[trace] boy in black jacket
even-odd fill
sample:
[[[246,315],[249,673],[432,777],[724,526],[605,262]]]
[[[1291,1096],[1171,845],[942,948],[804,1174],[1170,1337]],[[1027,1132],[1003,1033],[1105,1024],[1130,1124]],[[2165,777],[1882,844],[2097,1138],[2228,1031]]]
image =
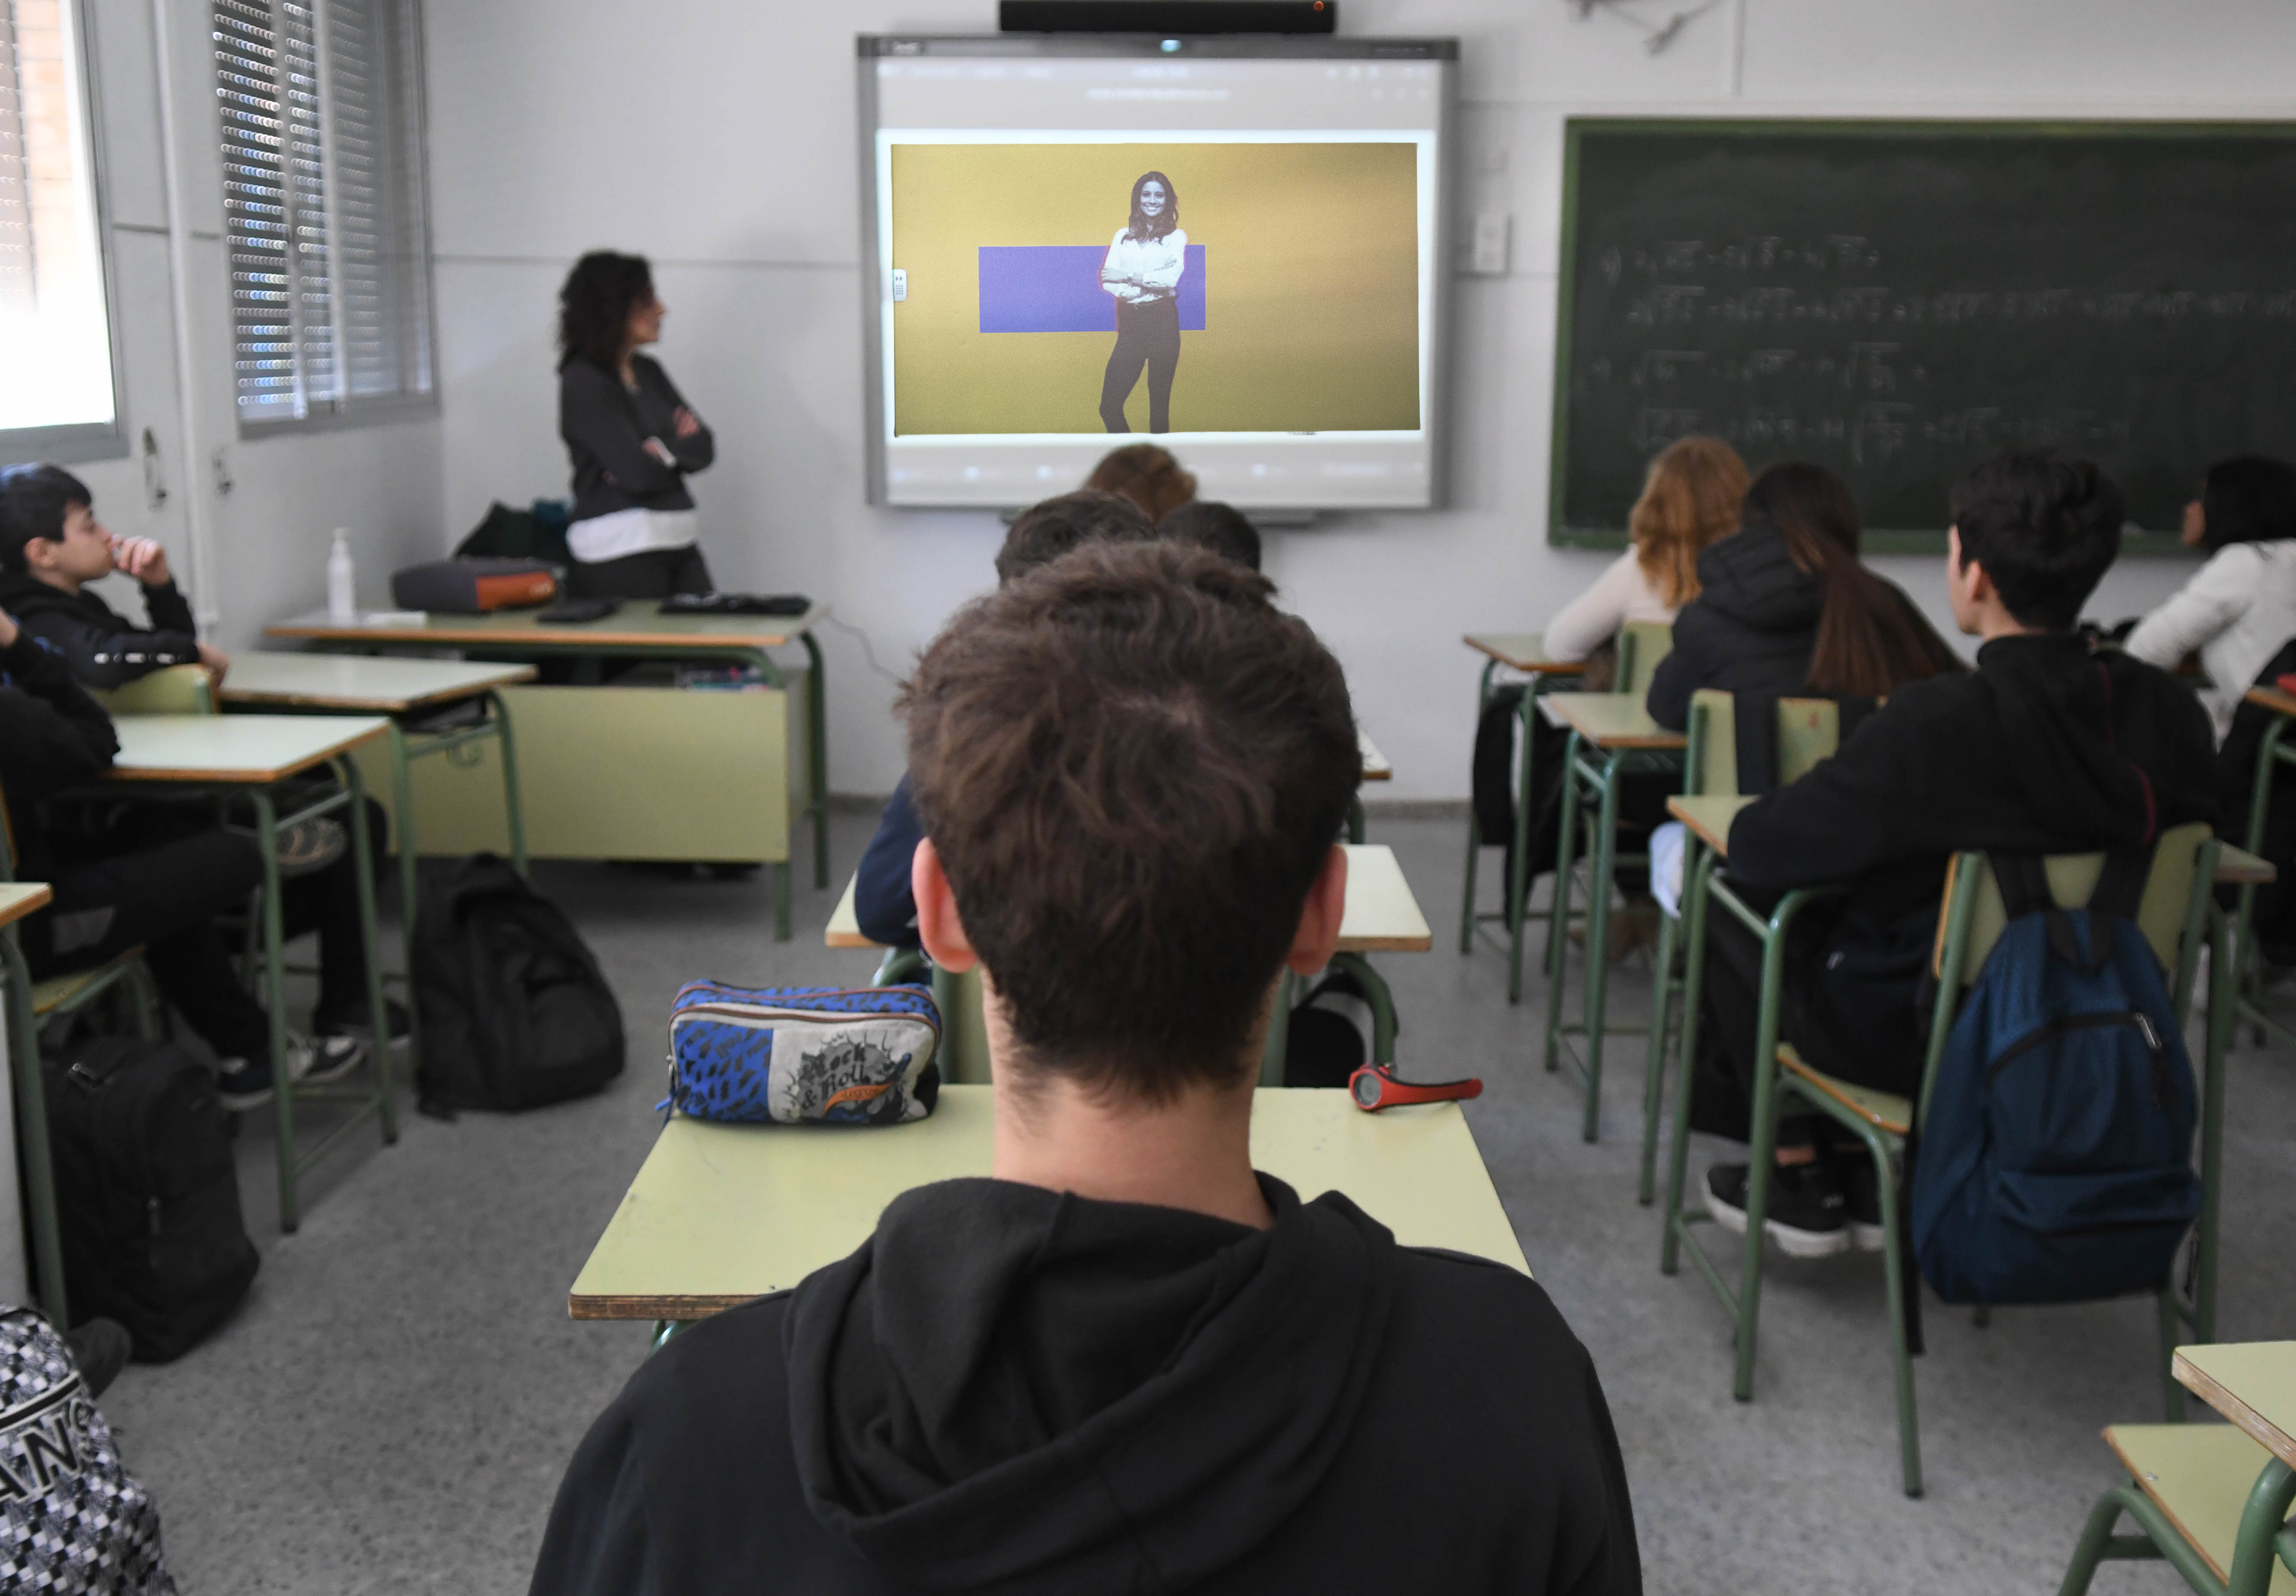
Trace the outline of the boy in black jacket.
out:
[[[924,945],[947,969],[984,968],[996,1105],[991,1178],[943,1182],[899,1197],[860,1250],[781,1294],[704,1321],[656,1352],[590,1431],[562,1483],[531,1584],[536,1596],[1179,1592],[1220,1596],[1439,1592],[1447,1596],[1624,1596],[1641,1588],[1628,1486],[1594,1365],[1537,1283],[1500,1265],[1401,1246],[1340,1194],[1307,1200],[1251,1167],[1248,1140],[1259,1049],[1280,971],[1323,965],[1344,911],[1346,855],[1332,845],[1360,776],[1360,753],[1341,668],[1304,625],[1274,609],[1266,580],[1201,548],[1094,543],[967,607],[927,651],[903,698],[915,796],[929,832],[913,866]]]
[[[52,646],[82,684],[115,689],[172,665],[205,664],[219,687],[230,665],[227,654],[198,638],[191,606],[172,578],[164,550],[151,539],[114,537],[94,515],[91,491],[78,478],[51,463],[0,471],[0,602],[24,630]],[[324,820],[288,828],[280,836],[282,866],[289,874],[282,895],[291,936],[316,929],[321,944],[320,993],[312,1027],[322,1039],[320,1071],[328,1078],[348,1071],[363,1050],[352,1031],[371,1031],[364,979],[365,958],[354,874],[343,828]],[[138,804],[114,812],[123,832],[118,846],[132,850],[210,829],[204,817],[166,804]],[[153,626],[145,629],[114,612],[89,585],[119,569],[140,582]],[[369,799],[370,835],[379,842],[385,833],[381,809]],[[405,1035],[405,1015],[393,1004],[391,1035]]]
[[[119,747],[110,718],[73,679],[60,654],[0,610],[0,775],[18,879],[50,882],[53,903],[21,923],[23,947],[37,978],[97,966],[139,944],[160,990],[218,1054],[219,1091],[227,1108],[250,1109],[268,1101],[274,1085],[266,1016],[239,983],[213,921],[218,912],[242,905],[261,880],[260,858],[248,840],[209,825],[129,839],[112,827],[95,831],[55,821],[46,801],[64,790],[94,782],[111,765]],[[348,1038],[318,1045],[295,1037],[290,1068],[299,1078],[331,1079],[357,1066],[365,1050]]]
[[[1784,1031],[1812,1064],[1853,1083],[1908,1096],[1919,1089],[1922,1022],[1915,994],[1935,933],[1948,857],[1962,850],[2039,854],[2150,845],[2167,828],[2213,818],[2211,724],[2190,688],[2118,651],[2094,652],[2073,630],[2082,606],[2118,553],[2126,503],[2116,483],[2094,462],[2038,452],[2002,456],[1975,468],[1953,490],[1946,581],[1959,629],[1983,639],[1973,674],[1939,675],[1901,687],[1823,765],[1740,812],[1729,833],[1728,875],[1761,891],[1854,882],[1840,904],[1804,914],[1789,943]],[[1869,1162],[1862,1153],[1836,1168],[1806,1123],[1782,1133],[1767,1231],[1792,1256],[1882,1245]],[[1718,1047],[1701,1060],[1704,1128],[1745,1134],[1759,954],[1751,936],[1719,913],[1710,916],[1702,1031]],[[1746,1166],[1733,1164],[1709,1171],[1705,1203],[1719,1223],[1743,1234]]]

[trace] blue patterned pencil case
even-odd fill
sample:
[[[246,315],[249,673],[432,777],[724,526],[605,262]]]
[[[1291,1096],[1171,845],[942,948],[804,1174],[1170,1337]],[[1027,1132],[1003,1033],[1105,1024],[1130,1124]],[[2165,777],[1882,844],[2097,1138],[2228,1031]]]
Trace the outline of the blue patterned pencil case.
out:
[[[940,1076],[933,1062],[941,1019],[927,987],[908,985],[855,989],[817,986],[747,988],[699,980],[684,986],[674,1002],[669,1027],[669,1105],[691,1117],[723,1121],[872,1125],[902,1123],[928,1117],[937,1099]]]

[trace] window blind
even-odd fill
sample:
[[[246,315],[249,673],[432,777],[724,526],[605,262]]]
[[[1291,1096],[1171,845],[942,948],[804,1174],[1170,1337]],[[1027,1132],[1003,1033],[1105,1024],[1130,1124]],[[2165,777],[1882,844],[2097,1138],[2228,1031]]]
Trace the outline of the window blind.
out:
[[[212,11],[233,303],[234,386],[242,422],[255,424],[340,416],[428,396],[431,389],[418,43],[413,0],[213,0]]]

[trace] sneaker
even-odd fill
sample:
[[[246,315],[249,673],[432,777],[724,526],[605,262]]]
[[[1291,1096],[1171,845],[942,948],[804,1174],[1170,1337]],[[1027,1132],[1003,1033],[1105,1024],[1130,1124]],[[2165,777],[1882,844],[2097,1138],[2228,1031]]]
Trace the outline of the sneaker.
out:
[[[1852,1245],[1844,1220],[1845,1199],[1819,1161],[1776,1167],[1770,1184],[1764,1232],[1791,1258],[1833,1256]],[[1709,1170],[1705,1186],[1705,1206],[1719,1225],[1735,1234],[1745,1234],[1749,1172],[1747,1165],[1717,1166]]]
[[[267,1060],[242,1058],[226,1058],[217,1060],[217,1088],[220,1102],[228,1110],[237,1112],[258,1109],[272,1101],[274,1085],[273,1072]]]
[[[319,1036],[351,1035],[365,1041],[372,1041],[373,1031],[367,1003],[363,998],[340,1011],[314,1012],[313,1029]],[[406,1010],[394,1000],[385,998],[390,1040],[395,1043],[406,1039],[412,1027]]]
[[[1882,1224],[1876,1171],[1870,1156],[1862,1148],[1852,1154],[1843,1154],[1836,1166],[1846,1201],[1847,1226],[1854,1246],[1860,1251],[1879,1252],[1886,1248],[1886,1231]]]
[[[367,1042],[355,1036],[339,1034],[305,1037],[290,1033],[291,1079],[299,1083],[323,1084],[337,1080],[355,1071],[368,1058]]]
[[[130,1334],[118,1321],[97,1316],[63,1334],[89,1398],[100,1397],[128,1363],[134,1346]]]
[[[299,877],[324,870],[342,857],[348,849],[348,829],[331,817],[322,816],[289,824],[277,830],[276,838],[279,868],[283,877]],[[228,828],[250,838],[257,834],[253,827],[237,824]]]

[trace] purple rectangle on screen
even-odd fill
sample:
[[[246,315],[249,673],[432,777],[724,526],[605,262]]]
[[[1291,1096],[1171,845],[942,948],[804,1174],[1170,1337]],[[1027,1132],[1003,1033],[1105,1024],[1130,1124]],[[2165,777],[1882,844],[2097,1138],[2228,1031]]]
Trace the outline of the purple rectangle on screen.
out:
[[[981,333],[1115,331],[1115,299],[1101,288],[1099,274],[1108,250],[1099,246],[983,247],[979,248],[979,323]],[[1183,331],[1202,331],[1206,325],[1205,246],[1192,244],[1185,249],[1185,265],[1176,297]]]

